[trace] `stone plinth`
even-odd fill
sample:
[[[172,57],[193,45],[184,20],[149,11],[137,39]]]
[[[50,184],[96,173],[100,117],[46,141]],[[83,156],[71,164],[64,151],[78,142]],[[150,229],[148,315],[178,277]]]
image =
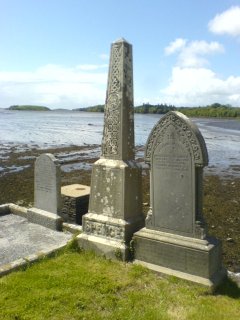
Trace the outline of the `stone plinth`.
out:
[[[88,212],[88,208],[90,191],[90,187],[85,185],[77,184],[71,184],[73,185],[69,185],[61,187],[62,207],[60,215],[63,219],[63,220],[67,222],[76,223],[80,225],[82,224],[82,216]]]
[[[154,230],[144,228],[134,234],[135,260],[134,262],[143,265],[156,272],[164,274],[171,275],[184,279],[211,287],[217,286],[226,275],[226,271],[221,266],[221,243],[213,238],[199,239],[186,237]]]
[[[135,258],[139,263],[146,264],[153,270],[174,275],[210,286],[216,286],[226,274],[221,263],[221,246],[220,242],[207,236],[207,229],[202,215],[203,173],[203,167],[208,164],[208,155],[204,140],[199,130],[189,119],[179,112],[168,112],[156,125],[151,132],[147,142],[145,154],[145,161],[150,164],[150,208],[146,220],[146,227],[134,234],[135,252]]]
[[[137,231],[143,224],[141,192],[141,170],[137,165],[135,161],[134,142],[134,120],[133,97],[132,47],[125,39],[120,39],[112,44],[109,70],[107,94],[106,99],[104,121],[104,126],[101,157],[93,166],[91,185],[90,201],[88,214],[83,216],[83,233],[77,237],[80,247],[93,250],[110,258],[121,258],[125,260],[129,259],[129,247],[133,232]]]
[[[92,249],[99,253],[111,258],[115,258],[120,255],[123,260],[128,260],[130,255],[129,252],[129,243],[132,237],[132,234],[143,226],[143,218],[141,214],[141,194],[138,192],[141,187],[141,171],[134,162],[126,162],[118,160],[100,159],[93,165],[91,192],[89,207],[89,213],[83,216],[83,232],[79,237],[81,245],[84,249]]]

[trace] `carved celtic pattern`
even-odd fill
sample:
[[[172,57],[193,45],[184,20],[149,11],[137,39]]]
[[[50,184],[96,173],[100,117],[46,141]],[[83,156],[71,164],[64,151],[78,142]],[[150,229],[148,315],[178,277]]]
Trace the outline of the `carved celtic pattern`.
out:
[[[124,118],[126,127],[130,129],[127,135],[129,149],[133,149],[134,145],[133,112],[133,94],[132,59],[131,45],[125,42],[117,42],[112,44],[108,81],[108,86],[105,109],[104,120],[104,127],[102,145],[102,156],[108,158],[120,159],[122,151],[121,146],[123,142],[122,132],[121,128],[123,119],[122,116],[122,105],[124,102],[124,107],[128,113],[128,119]],[[133,151],[129,153],[132,155]],[[126,121],[129,123],[126,125]]]
[[[108,94],[119,92],[120,92],[121,88],[121,84],[120,75],[121,77],[120,70],[120,62],[122,58],[123,52],[123,45],[121,44],[113,44],[111,52],[111,63],[109,72],[108,87]]]
[[[124,46],[124,55],[125,59],[124,61],[123,78],[125,80],[123,80],[127,85],[125,86],[126,92],[126,96],[128,99],[131,105],[133,106],[133,79],[132,60],[132,53],[130,47],[131,46]]]
[[[120,122],[120,106],[121,102],[117,95],[118,94],[113,94],[108,97],[108,99],[105,110],[105,119],[103,136],[102,147],[102,155],[107,157],[108,156],[118,155],[119,153],[119,144]]]
[[[207,152],[204,141],[199,131],[197,138],[195,133],[189,124],[185,120],[180,118],[175,112],[170,112],[165,116],[163,117],[153,129],[148,139],[145,154],[145,161],[150,163],[151,158],[151,154],[153,154],[155,148],[163,143],[164,139],[163,139],[168,133],[168,129],[171,125],[174,127],[178,137],[178,140],[185,146],[188,151],[192,156],[196,165],[206,165],[208,161]],[[201,141],[199,143],[199,137],[201,137]]]
[[[86,220],[85,219],[84,228],[84,232],[88,234],[92,234],[109,238],[124,240],[124,228],[121,226],[107,225],[109,224],[104,223]]]
[[[111,59],[109,71],[108,88],[106,100],[104,119],[104,126],[102,146],[102,155],[105,157],[117,156],[120,152],[119,148],[120,130],[120,114],[121,100],[119,97],[121,89],[120,64],[121,59],[122,61],[123,48],[122,50],[123,45],[121,44],[113,44],[111,52]]]

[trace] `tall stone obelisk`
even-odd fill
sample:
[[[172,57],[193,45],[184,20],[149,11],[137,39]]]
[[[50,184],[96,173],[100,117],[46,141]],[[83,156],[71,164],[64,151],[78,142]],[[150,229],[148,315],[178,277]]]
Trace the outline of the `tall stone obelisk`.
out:
[[[132,46],[124,39],[120,39],[112,44],[109,70],[104,119],[104,129],[103,133],[101,158],[94,163],[92,174],[89,212],[83,216],[83,233],[78,236],[78,240],[79,246],[85,249],[89,249],[111,258],[120,258],[124,260],[129,259],[129,244],[133,233],[143,225],[144,221],[142,213],[141,184],[141,170],[135,162],[134,141],[133,79],[132,54]]]

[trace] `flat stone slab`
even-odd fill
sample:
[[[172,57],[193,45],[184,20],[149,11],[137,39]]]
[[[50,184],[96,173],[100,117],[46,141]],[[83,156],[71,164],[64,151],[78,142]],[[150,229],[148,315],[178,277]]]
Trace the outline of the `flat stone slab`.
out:
[[[90,187],[86,185],[76,184],[73,184],[71,185],[62,186],[61,189],[61,193],[63,196],[74,197],[78,198],[79,197],[88,196],[90,193]]]
[[[11,268],[16,260],[23,261],[33,261],[37,259],[37,257],[48,253],[64,246],[72,238],[72,234],[67,232],[60,232],[29,222],[26,218],[12,214],[8,214],[0,216],[0,273],[4,266],[9,264],[9,268]]]

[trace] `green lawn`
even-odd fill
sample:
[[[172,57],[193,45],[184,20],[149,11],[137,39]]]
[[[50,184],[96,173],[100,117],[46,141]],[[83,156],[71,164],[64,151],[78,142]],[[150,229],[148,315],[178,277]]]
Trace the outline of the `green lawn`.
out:
[[[151,320],[164,319],[189,319],[240,320],[240,290],[236,288],[234,284],[228,281],[213,295],[206,288],[172,277],[160,278],[143,267],[97,257],[93,253],[77,252],[73,245],[52,258],[47,258],[33,265],[25,270],[16,272],[4,277],[0,278],[0,320],[11,319],[17,320],[28,319],[57,319],[89,319],[93,320],[97,319],[130,320],[147,319]]]

